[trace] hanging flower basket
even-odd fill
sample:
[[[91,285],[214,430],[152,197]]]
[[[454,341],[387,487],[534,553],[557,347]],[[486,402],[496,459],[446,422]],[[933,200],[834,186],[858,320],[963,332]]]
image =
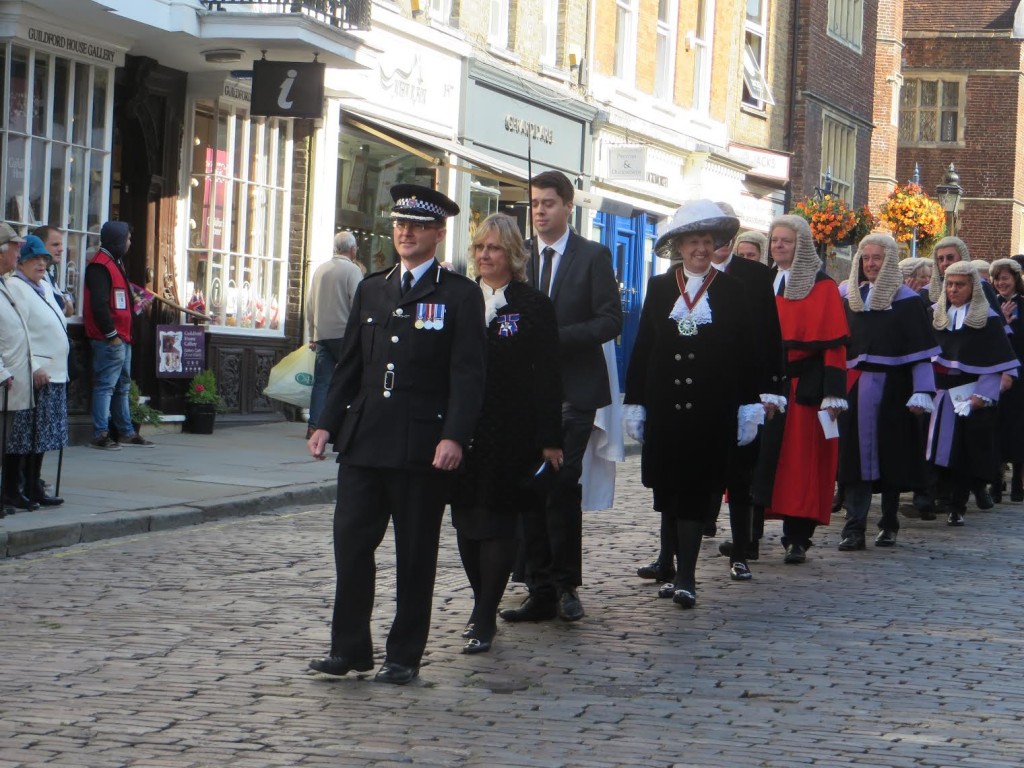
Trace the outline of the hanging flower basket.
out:
[[[939,202],[925,194],[920,186],[911,182],[906,184],[896,186],[879,210],[879,219],[882,225],[888,228],[897,242],[908,243],[916,237],[917,244],[939,237],[945,229],[946,223],[945,211]]]
[[[858,225],[858,213],[850,209],[842,198],[832,194],[827,194],[820,197],[807,198],[796,204],[793,213],[807,220],[816,244],[820,247],[831,247],[844,244]]]

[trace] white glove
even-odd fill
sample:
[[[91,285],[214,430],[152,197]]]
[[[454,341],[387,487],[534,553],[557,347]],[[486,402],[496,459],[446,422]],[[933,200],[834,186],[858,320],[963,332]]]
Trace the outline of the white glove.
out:
[[[787,402],[787,400],[785,396],[773,394],[762,394],[759,396],[762,404],[776,406],[779,413],[785,413]]]
[[[623,405],[623,423],[626,434],[632,439],[638,442],[643,442],[644,432],[644,426],[646,419],[646,410],[644,406],[633,404]]]
[[[934,404],[932,396],[922,392],[918,392],[913,394],[906,404],[907,408],[918,407],[928,413],[932,413],[934,409]]]
[[[954,404],[954,412],[959,416],[965,417],[969,416],[972,410],[972,404],[970,399],[968,398]]]
[[[819,410],[824,410],[828,408],[837,408],[843,411],[848,410],[848,403],[844,398],[832,397],[830,396],[823,399],[821,404]]]
[[[765,412],[762,405],[757,403],[753,404],[741,405],[738,410],[738,429],[737,442],[738,446],[744,446],[750,443],[756,438],[757,434],[758,426],[764,423]]]

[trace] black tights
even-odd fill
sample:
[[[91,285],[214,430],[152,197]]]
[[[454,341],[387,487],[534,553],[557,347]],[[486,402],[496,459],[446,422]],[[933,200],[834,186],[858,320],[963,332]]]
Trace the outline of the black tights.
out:
[[[476,637],[485,640],[492,638],[496,631],[496,617],[498,606],[505,591],[518,549],[518,541],[512,538],[476,539],[468,538],[459,533],[457,539],[460,555],[474,594],[474,605],[469,623],[474,624]]]

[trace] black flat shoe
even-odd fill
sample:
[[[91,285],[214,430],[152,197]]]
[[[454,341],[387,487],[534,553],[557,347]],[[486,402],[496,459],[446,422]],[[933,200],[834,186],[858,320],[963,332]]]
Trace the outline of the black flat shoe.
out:
[[[63,497],[58,497],[43,495],[36,495],[31,499],[39,505],[45,507],[50,507],[62,505],[64,501]]]
[[[982,511],[988,511],[992,509],[994,505],[994,502],[990,493],[986,488],[983,487],[978,489],[974,492],[975,500],[977,508]]]
[[[493,638],[484,640],[475,637],[468,640],[468,642],[463,646],[462,651],[463,654],[473,655],[487,652],[491,649]]]
[[[308,669],[325,674],[337,676],[342,676],[351,671],[364,672],[372,670],[374,665],[372,660],[356,661],[340,656],[329,656],[324,658],[311,660],[308,665]]]
[[[397,685],[405,685],[409,683],[418,676],[419,670],[418,666],[407,666],[386,660],[374,677],[375,682],[392,684]]]
[[[838,545],[838,551],[854,551],[863,550],[867,547],[864,535],[859,533],[853,533],[844,537]]]
[[[803,564],[806,560],[806,549],[802,546],[798,544],[789,544],[786,548],[786,553],[784,559],[784,564]]]
[[[690,609],[696,606],[696,596],[694,592],[684,589],[676,589],[672,598],[674,603],[681,606],[684,609]]]
[[[9,496],[3,499],[3,505],[22,510],[33,511],[39,509],[39,504],[31,500],[23,494],[19,494]]]
[[[472,623],[467,624],[464,630],[461,634],[461,637],[466,638],[471,638],[475,637],[475,623],[471,622]]]
[[[964,526],[964,514],[957,511],[950,511],[947,518],[947,526],[960,527]]]
[[[759,559],[759,540],[750,542],[748,546],[745,561],[755,561]],[[720,554],[726,557],[733,557],[733,541],[724,541],[719,544],[718,549]]]
[[[657,592],[659,598],[672,598],[676,589],[674,582],[667,582],[659,587],[658,594]]]
[[[752,580],[752,573],[745,563],[737,561],[738,562],[733,563],[730,569],[730,579],[736,581],[747,581]]]
[[[641,567],[636,570],[637,574],[641,579],[654,580],[661,582],[670,581],[676,576],[673,567],[664,567],[659,559],[649,564]]]

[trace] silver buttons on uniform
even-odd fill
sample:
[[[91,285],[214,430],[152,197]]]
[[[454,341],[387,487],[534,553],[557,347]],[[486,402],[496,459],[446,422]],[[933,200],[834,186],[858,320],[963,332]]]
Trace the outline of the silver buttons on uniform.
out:
[[[678,354],[675,354],[674,358],[676,361],[680,361],[682,358],[681,354],[677,353]]]
[[[677,410],[681,410],[681,405],[677,403],[676,405],[675,403],[675,409]]]
[[[686,403],[684,407],[688,410],[692,409],[692,403]]]
[[[391,391],[386,390],[382,393],[384,398],[390,398],[392,394]]]
[[[681,382],[679,379],[675,379],[674,382],[674,384],[678,386],[679,384],[680,386]]]
[[[689,360],[691,360],[695,359],[695,355],[693,352],[689,352],[687,356]]]
[[[394,371],[395,367],[393,363],[388,363],[386,367],[387,371]]]
[[[392,336],[390,340],[391,340],[392,343],[396,343],[399,341],[399,337],[397,336]]]
[[[693,383],[693,379],[691,378],[686,378],[686,384],[690,385],[691,384]]]

